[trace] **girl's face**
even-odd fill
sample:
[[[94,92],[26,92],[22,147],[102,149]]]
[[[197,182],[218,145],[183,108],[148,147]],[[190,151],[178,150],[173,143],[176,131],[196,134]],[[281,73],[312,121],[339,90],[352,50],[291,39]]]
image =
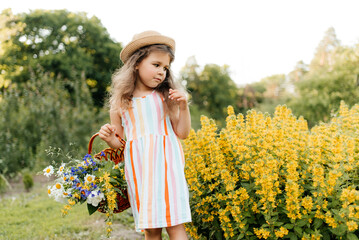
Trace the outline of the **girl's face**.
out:
[[[146,58],[142,60],[136,68],[138,70],[139,78],[136,84],[136,88],[139,88],[144,91],[151,90],[155,88],[164,81],[166,77],[166,73],[170,65],[170,57],[168,53],[159,51],[154,51],[149,54]]]

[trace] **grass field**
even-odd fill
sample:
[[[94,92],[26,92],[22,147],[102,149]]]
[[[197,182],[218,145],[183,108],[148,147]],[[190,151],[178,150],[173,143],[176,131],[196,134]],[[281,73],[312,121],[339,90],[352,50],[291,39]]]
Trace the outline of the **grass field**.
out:
[[[52,239],[106,239],[105,232],[104,215],[98,212],[89,217],[86,205],[76,205],[65,218],[61,216],[61,210],[63,205],[54,201],[47,196],[47,185],[52,184],[36,178],[34,187],[29,193],[23,190],[22,184],[18,183],[13,184],[12,190],[0,196],[0,239],[23,239]],[[130,209],[122,213],[116,215],[113,227],[113,239],[144,239],[144,235],[134,231],[134,224]]]

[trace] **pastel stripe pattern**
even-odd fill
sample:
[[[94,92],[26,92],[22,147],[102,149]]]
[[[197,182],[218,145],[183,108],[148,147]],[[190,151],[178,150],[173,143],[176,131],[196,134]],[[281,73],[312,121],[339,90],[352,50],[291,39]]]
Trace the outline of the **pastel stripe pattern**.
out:
[[[160,228],[172,226],[191,221],[191,213],[189,203],[189,197],[187,184],[184,173],[184,167],[185,161],[181,143],[173,130],[169,115],[164,116],[164,101],[160,94],[154,91],[152,93],[141,98],[133,98],[132,107],[127,110],[122,112],[122,125],[124,129],[127,141],[125,149],[125,175],[128,186],[129,197],[137,232],[147,228]]]

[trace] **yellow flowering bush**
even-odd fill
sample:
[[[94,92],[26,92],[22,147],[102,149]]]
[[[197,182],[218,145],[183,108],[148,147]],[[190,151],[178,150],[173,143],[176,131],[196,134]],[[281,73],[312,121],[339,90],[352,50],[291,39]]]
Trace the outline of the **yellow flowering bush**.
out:
[[[235,115],[233,108],[229,105],[226,127],[219,131],[214,121],[204,116],[201,117],[201,129],[196,132],[192,130],[184,145],[186,161],[186,176],[190,190],[190,203],[194,222],[185,226],[193,239],[278,239],[282,238],[299,239],[358,239],[359,205],[358,171],[359,167],[358,155],[359,149],[359,104],[349,110],[348,106],[342,101],[338,114],[328,123],[322,123],[309,130],[306,122],[302,117],[296,118],[286,106],[278,106],[273,117],[253,110],[247,112],[246,118],[241,114]]]

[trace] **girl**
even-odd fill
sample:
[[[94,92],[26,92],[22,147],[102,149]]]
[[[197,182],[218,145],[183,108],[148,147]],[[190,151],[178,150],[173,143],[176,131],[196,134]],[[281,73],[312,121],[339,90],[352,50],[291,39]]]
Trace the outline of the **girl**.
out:
[[[183,224],[191,221],[191,216],[187,184],[184,173],[184,156],[179,138],[184,140],[188,135],[191,127],[189,111],[185,92],[174,82],[170,68],[171,63],[174,59],[175,41],[154,31],[147,31],[134,36],[132,41],[122,50],[120,57],[125,65],[113,75],[110,102],[110,113],[111,125],[107,124],[101,127],[99,136],[112,148],[118,148],[121,144],[115,136],[116,133],[123,138],[124,133],[127,140],[124,153],[125,159],[125,175],[128,186],[129,198],[137,231],[144,229],[146,239],[161,239],[162,228],[165,227],[171,240],[176,239],[188,239]]]

